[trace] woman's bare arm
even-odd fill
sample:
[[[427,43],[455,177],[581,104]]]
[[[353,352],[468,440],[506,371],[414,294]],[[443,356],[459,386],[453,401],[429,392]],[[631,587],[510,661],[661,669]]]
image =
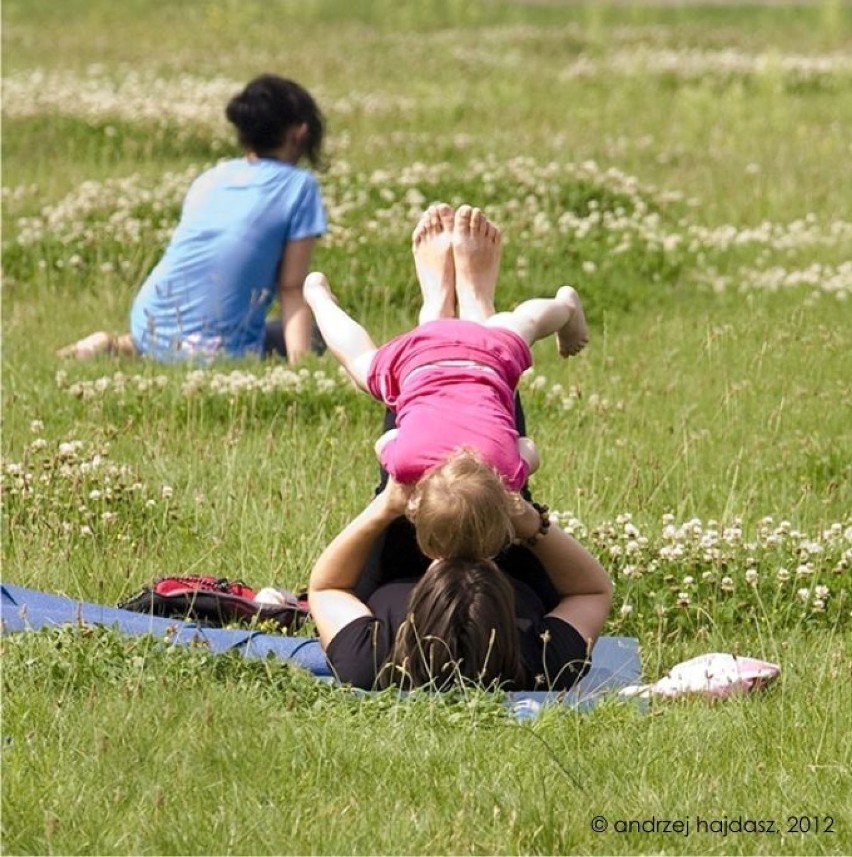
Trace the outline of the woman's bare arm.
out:
[[[358,618],[372,615],[367,605],[354,595],[353,591],[373,545],[393,520],[401,516],[404,512],[408,497],[407,490],[391,479],[383,492],[374,498],[367,507],[336,536],[319,557],[311,573],[309,584],[309,599],[311,614],[317,629],[322,646],[326,648],[335,635],[344,627]]]
[[[304,281],[311,268],[311,261],[316,238],[306,238],[286,243],[279,271],[278,288],[283,336],[288,362],[295,363],[310,350],[311,342],[312,314],[302,294]]]
[[[539,514],[526,502],[513,520],[519,539],[533,538],[529,548],[543,565],[561,598],[555,608],[548,614],[571,624],[591,645],[597,639],[610,612],[612,601],[612,581],[603,566],[582,546],[572,537],[554,525],[550,525],[545,534],[538,533],[541,520]]]

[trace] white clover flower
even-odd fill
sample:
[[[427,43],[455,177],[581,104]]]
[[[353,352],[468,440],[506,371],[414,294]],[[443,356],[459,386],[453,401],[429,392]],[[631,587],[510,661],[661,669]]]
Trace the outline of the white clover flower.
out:
[[[813,612],[823,612],[825,608],[825,601],[819,598],[815,598],[811,604],[811,608]]]
[[[721,590],[728,592],[733,592],[735,588],[735,584],[731,577],[727,576],[724,576],[721,581]]]
[[[634,609],[632,604],[625,602],[621,607],[619,612],[620,612],[621,617],[626,617],[632,613]]]
[[[172,487],[164,483],[161,488],[160,492],[162,499],[168,500],[172,497],[174,492]]]
[[[790,580],[791,575],[788,569],[782,567],[777,570],[776,574],[776,578],[779,583],[784,583]]]
[[[680,591],[677,595],[677,605],[684,607],[690,605],[690,597],[688,593],[684,591]]]
[[[30,431],[35,434],[40,434],[44,429],[44,424],[40,419],[36,419],[31,421],[30,426]]]
[[[805,603],[807,603],[810,597],[810,590],[807,588],[799,588],[796,593],[798,598]]]
[[[828,587],[824,585],[817,585],[814,589],[814,594],[816,598],[824,600],[828,598],[830,591]]]
[[[749,568],[745,574],[745,579],[747,583],[753,586],[757,585],[759,577],[758,573],[754,568]]]
[[[92,489],[94,490],[90,491],[88,496],[90,500],[96,501],[101,499],[102,495],[101,491],[96,489]]]
[[[88,537],[93,535],[92,529],[87,525],[82,525],[79,530],[79,534],[84,537]]]
[[[676,543],[672,545],[663,546],[659,551],[660,558],[670,561],[676,560],[684,556],[686,552],[685,546],[681,543]]]

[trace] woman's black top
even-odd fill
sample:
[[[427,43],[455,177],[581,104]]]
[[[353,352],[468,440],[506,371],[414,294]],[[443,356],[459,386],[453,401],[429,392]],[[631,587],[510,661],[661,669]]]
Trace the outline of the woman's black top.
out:
[[[392,647],[397,630],[406,617],[410,593],[430,563],[418,550],[412,526],[402,517],[392,524],[376,546],[355,592],[371,609],[373,616],[356,619],[338,632],[327,647],[327,658],[338,679],[359,688],[372,689]],[[544,568],[529,550],[512,546],[496,560],[498,566],[509,578],[515,590],[515,611],[525,678],[522,686],[513,690],[567,690],[587,672],[589,665],[589,651],[587,643],[573,626],[557,618],[545,616],[561,600]]]

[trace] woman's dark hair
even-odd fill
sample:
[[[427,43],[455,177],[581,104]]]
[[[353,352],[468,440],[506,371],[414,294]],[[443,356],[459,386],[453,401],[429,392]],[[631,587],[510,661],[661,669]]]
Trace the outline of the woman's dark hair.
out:
[[[322,166],[322,144],[324,132],[324,118],[312,96],[296,82],[271,74],[262,74],[248,83],[244,89],[230,100],[225,110],[226,118],[237,128],[240,145],[262,156],[284,144],[287,131],[293,126],[305,123],[308,129],[303,153],[314,167]]]
[[[411,591],[407,617],[398,630],[393,648],[380,676],[380,685],[393,685],[408,689],[426,686],[439,690],[466,683],[473,683],[483,687],[522,686],[523,677],[518,629],[516,625],[514,589],[506,575],[490,560],[474,561],[456,559],[435,561]]]

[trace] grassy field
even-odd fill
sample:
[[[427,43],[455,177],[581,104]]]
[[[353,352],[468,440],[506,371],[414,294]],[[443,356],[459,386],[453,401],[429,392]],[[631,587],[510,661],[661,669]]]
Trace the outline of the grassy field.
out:
[[[3,6],[2,576],[6,581],[111,604],[163,573],[208,573],[299,590],[323,546],[371,495],[381,409],[344,382],[331,358],[311,358],[299,372],[253,362],[218,364],[202,371],[106,359],[88,365],[59,363],[53,350],[97,327],[125,328],[132,295],[164,246],[190,178],[235,149],[221,112],[226,99],[256,73],[275,70],[314,91],[329,120],[329,166],[320,178],[332,228],[315,255],[346,306],[384,338],[414,323],[417,291],[407,240],[417,215],[434,199],[481,204],[506,232],[499,306],[571,281],[583,295],[592,327],[592,345],[576,360],[558,361],[552,342],[535,346],[536,370],[521,383],[528,423],[545,461],[532,490],[613,573],[616,600],[606,633],[638,636],[648,681],[696,653],[728,650],[778,662],[782,678],[764,693],[713,705],[700,700],[654,703],[648,710],[613,700],[582,716],[555,706],[534,721],[516,722],[496,696],[472,693],[447,699],[357,696],[282,666],[72,628],[2,639],[2,851],[9,854],[526,853],[849,854],[852,850],[852,243],[852,7],[842,2],[735,4],[288,0],[124,0],[6,0]]]

